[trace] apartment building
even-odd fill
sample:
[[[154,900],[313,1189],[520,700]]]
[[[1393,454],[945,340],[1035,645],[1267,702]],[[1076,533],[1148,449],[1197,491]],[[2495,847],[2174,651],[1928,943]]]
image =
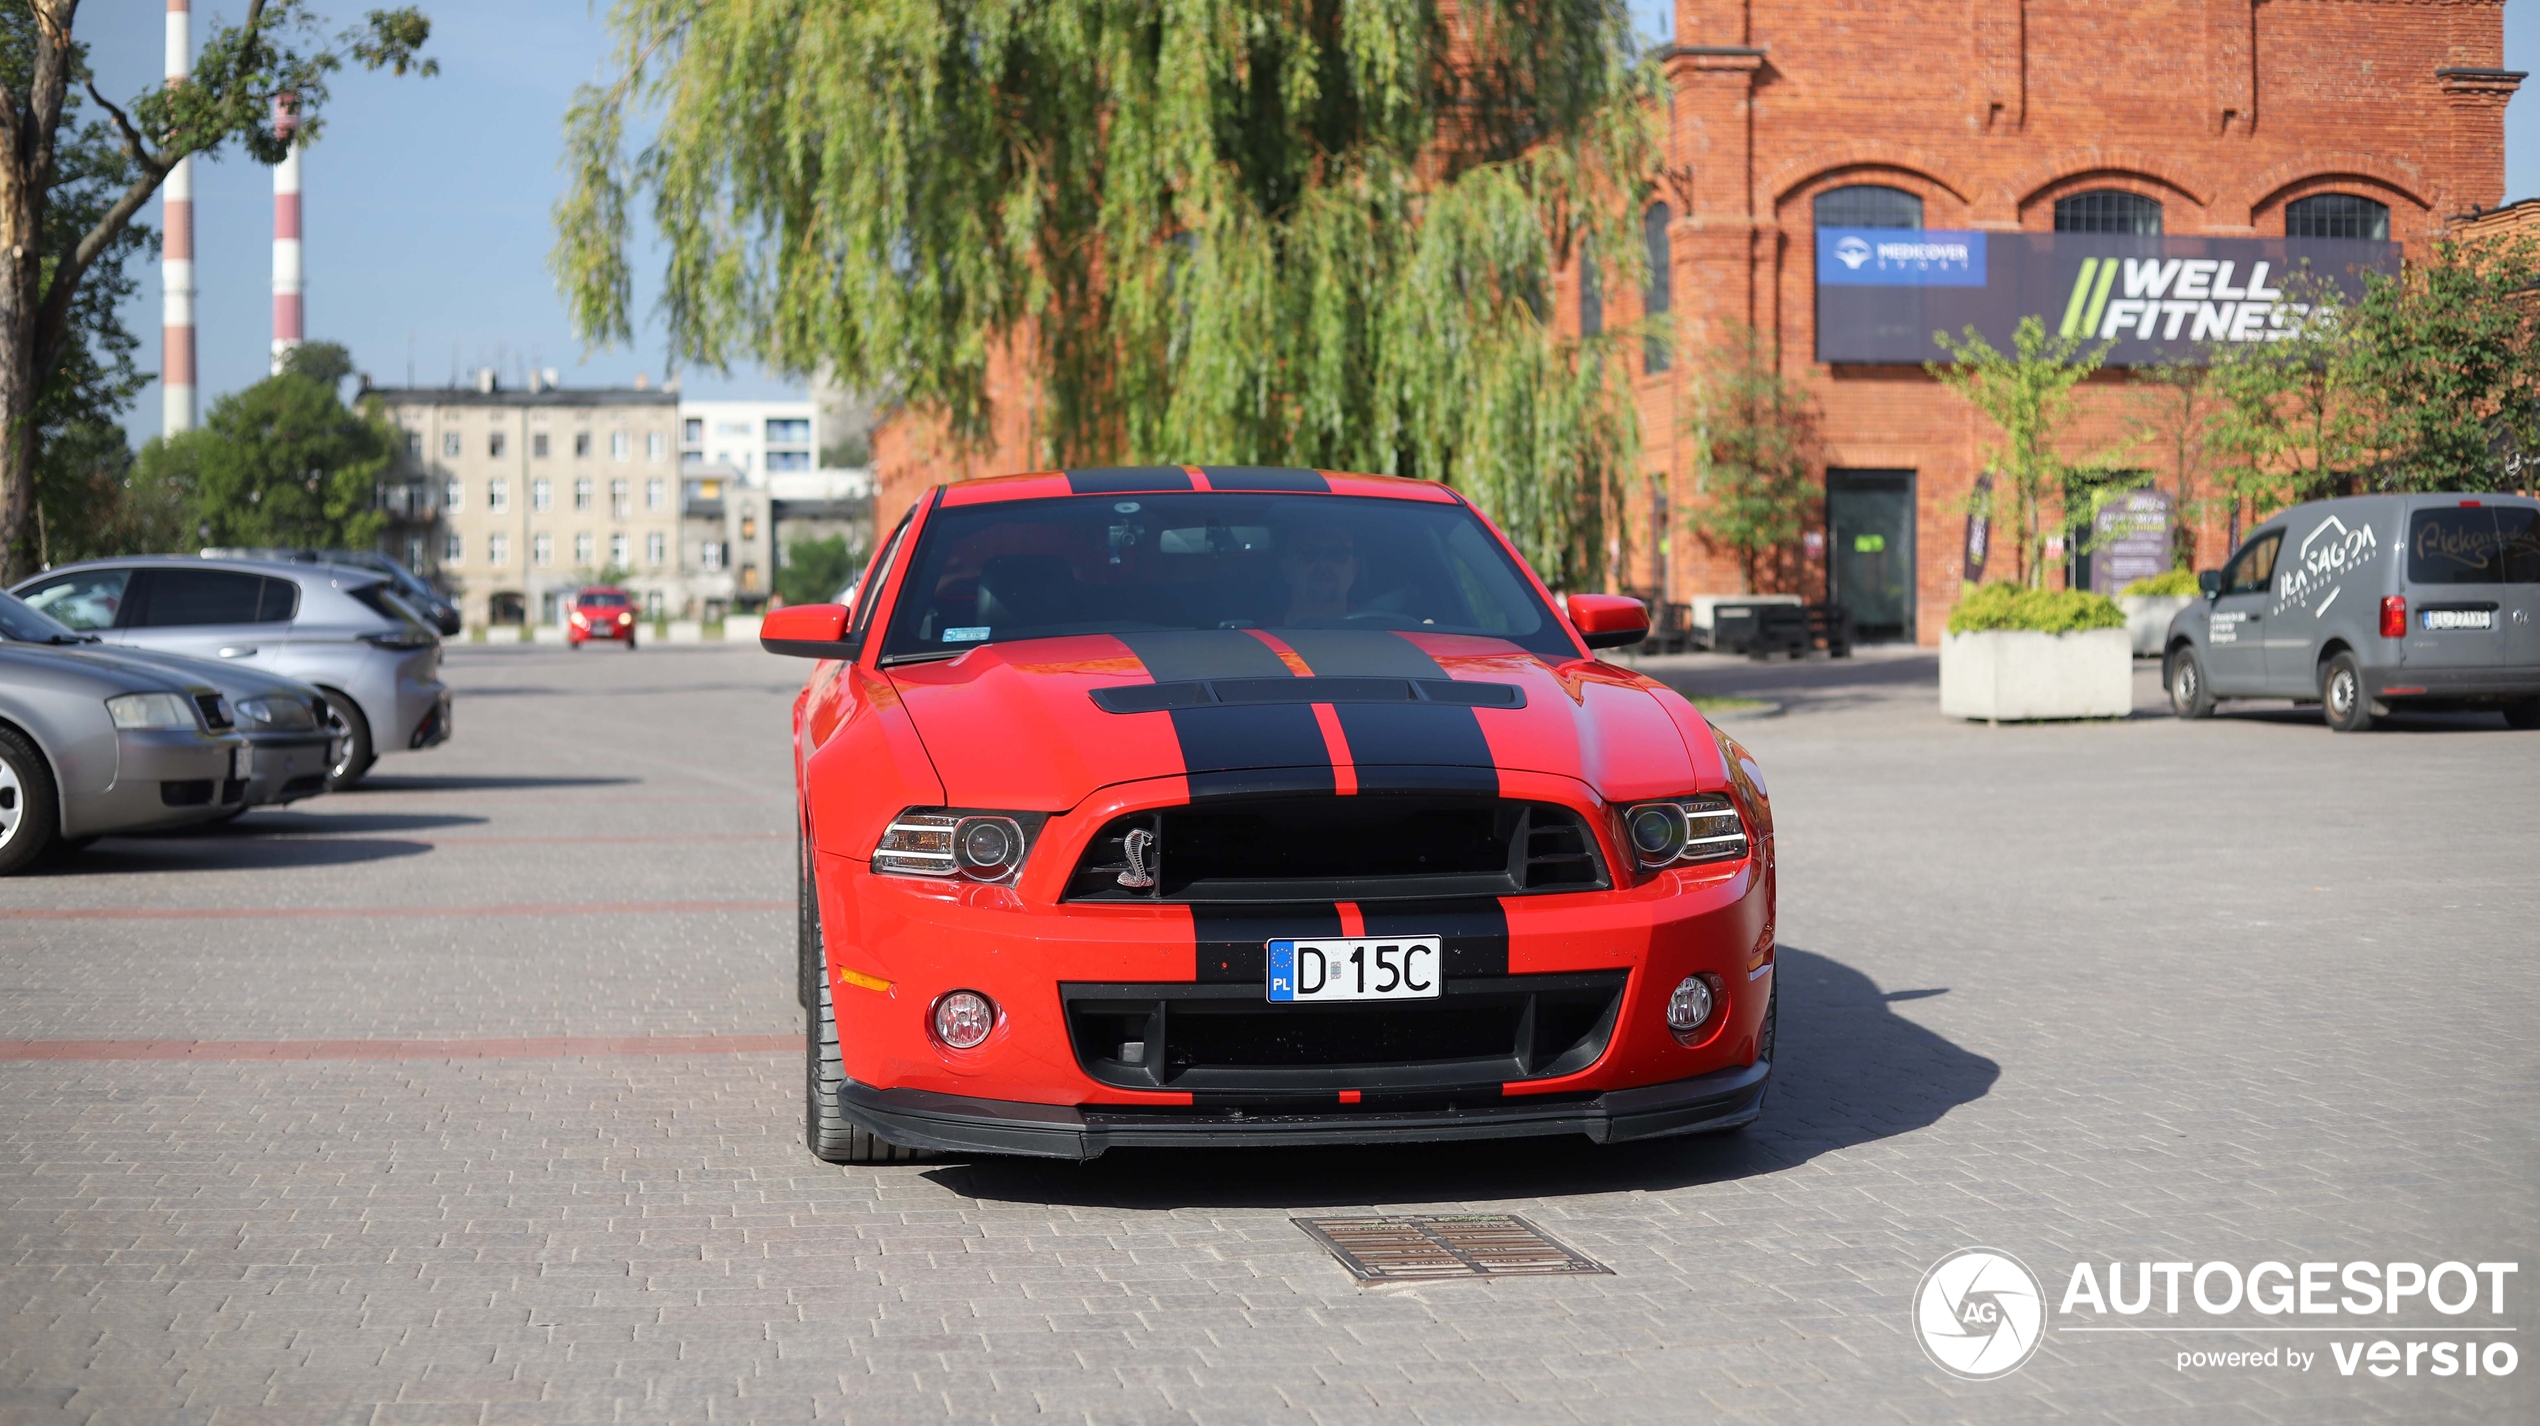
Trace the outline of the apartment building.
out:
[[[449,588],[471,627],[554,621],[571,590],[604,579],[624,584],[652,611],[671,616],[693,613],[692,564],[683,548],[676,392],[645,388],[565,389],[540,379],[525,390],[506,389],[487,371],[472,388],[370,388],[362,399],[404,432],[403,451],[388,501],[409,534],[406,552],[426,556],[415,568]]]

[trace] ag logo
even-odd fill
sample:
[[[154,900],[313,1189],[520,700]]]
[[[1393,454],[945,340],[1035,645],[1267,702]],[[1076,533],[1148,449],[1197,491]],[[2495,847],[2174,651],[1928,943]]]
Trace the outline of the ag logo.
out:
[[[1872,249],[1867,242],[1857,236],[1847,236],[1838,240],[1833,247],[1833,255],[1850,270],[1858,270],[1872,255]]]
[[[1926,1272],[1916,1290],[1913,1305],[1916,1334],[1930,1360],[1950,1374],[1973,1381],[2002,1377],[2020,1368],[2035,1351],[2043,1334],[2043,1291],[2038,1278],[2015,1257],[1987,1248],[1968,1248],[1943,1258]]]

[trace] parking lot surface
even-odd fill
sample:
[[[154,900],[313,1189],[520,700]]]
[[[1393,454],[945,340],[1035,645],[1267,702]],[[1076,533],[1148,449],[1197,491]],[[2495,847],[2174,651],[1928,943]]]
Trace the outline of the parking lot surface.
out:
[[[822,1166],[802,1149],[785,712],[803,664],[702,645],[622,654],[455,648],[456,738],[436,752],[386,758],[369,786],[198,837],[108,840],[0,893],[0,1422],[1247,1421],[2528,1421],[2540,1416],[2540,1363],[2481,1378],[2340,1374],[2325,1347],[2457,1323],[2420,1310],[2308,1337],[2262,1334],[2285,1318],[2119,1318],[2163,1330],[2085,1335],[2054,1318],[2034,1359],[2006,1378],[1963,1382],[1926,1362],[1907,1306],[1926,1267],[1981,1244],[2038,1268],[2051,1306],[2075,1261],[2519,1261],[2493,1341],[2531,1342],[2540,1283],[2540,1036],[2540,738],[2487,719],[2434,719],[2341,738],[2293,709],[2175,722],[2146,673],[2132,722],[1991,728],[1941,720],[1927,653],[1765,667],[1695,657],[1651,668],[1699,692],[1759,692],[1790,711],[1732,725],[1770,774],[1782,842],[1781,1056],[1763,1120],[1741,1135],[1611,1148],[1560,1140],[1385,1150],[1117,1152],[1088,1165],[983,1159],[871,1168]],[[1362,1289],[1291,1218],[1377,1210],[1518,1212],[1614,1274]],[[2178,1368],[2179,1352],[2281,1348],[2315,1353],[2311,1368]]]

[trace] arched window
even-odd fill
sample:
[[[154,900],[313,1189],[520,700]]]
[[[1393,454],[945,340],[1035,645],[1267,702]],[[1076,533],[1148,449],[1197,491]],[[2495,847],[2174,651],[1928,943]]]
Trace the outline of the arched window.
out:
[[[2385,204],[2355,194],[2327,193],[2301,198],[2287,205],[2285,212],[2287,237],[2389,240],[2389,209]]]
[[[2163,233],[2163,211],[2160,201],[2121,190],[2100,190],[2085,192],[2055,201],[2054,228],[2057,232],[2154,235]]]
[[[1657,203],[1645,215],[1645,238],[1648,266],[1648,282],[1643,299],[1643,311],[1646,318],[1657,319],[1670,310],[1672,295],[1672,268],[1669,229],[1673,214],[1666,203]],[[1671,366],[1670,345],[1653,332],[1645,345],[1644,370],[1650,373],[1664,372]]]
[[[1582,336],[1601,335],[1603,322],[1601,276],[1591,245],[1582,244],[1579,268],[1579,323]]]
[[[1919,229],[1924,226],[1923,203],[1919,196],[1891,187],[1876,185],[1853,185],[1825,191],[1814,199],[1814,223],[1818,228],[1841,227],[1895,229]]]

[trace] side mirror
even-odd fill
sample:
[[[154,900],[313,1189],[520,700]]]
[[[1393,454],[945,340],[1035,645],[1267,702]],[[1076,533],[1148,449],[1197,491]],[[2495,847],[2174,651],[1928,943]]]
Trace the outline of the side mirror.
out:
[[[1566,613],[1590,649],[1622,647],[1641,642],[1649,632],[1650,623],[1646,606],[1636,598],[1595,594],[1571,594],[1566,601]]]
[[[837,604],[810,604],[783,608],[767,614],[760,629],[760,643],[765,651],[780,655],[821,659],[851,659],[857,653],[860,641],[847,638],[848,608]]]
[[[2220,570],[2200,570],[2197,576],[2198,585],[2201,595],[2209,600],[2217,598],[2222,591],[2222,575]]]

